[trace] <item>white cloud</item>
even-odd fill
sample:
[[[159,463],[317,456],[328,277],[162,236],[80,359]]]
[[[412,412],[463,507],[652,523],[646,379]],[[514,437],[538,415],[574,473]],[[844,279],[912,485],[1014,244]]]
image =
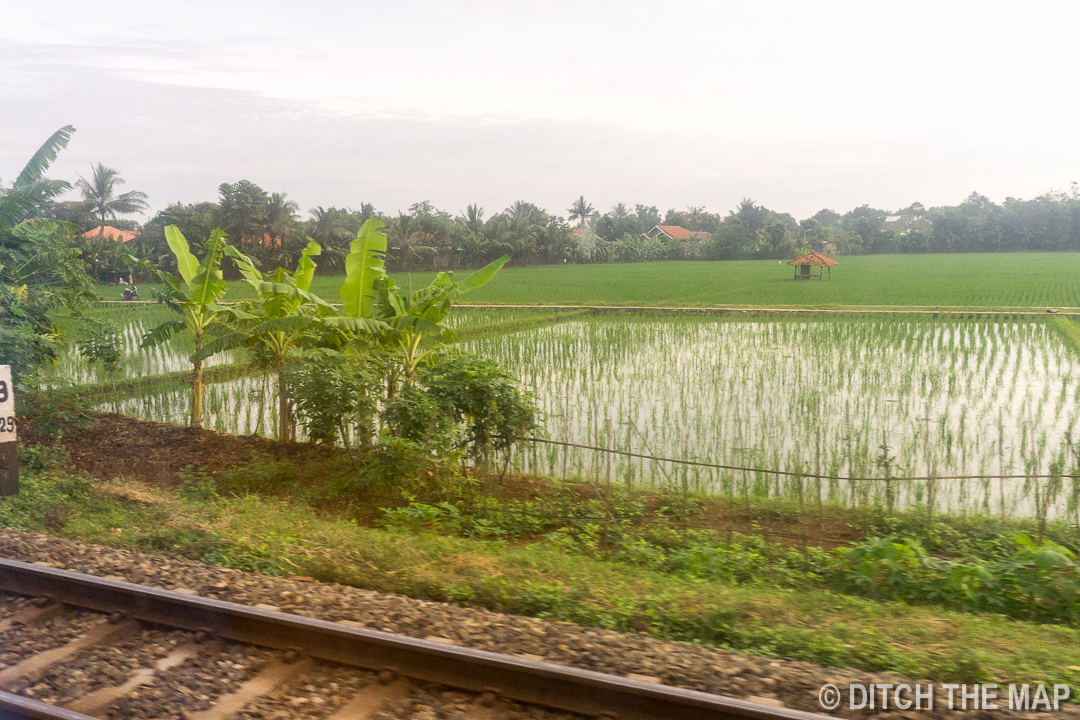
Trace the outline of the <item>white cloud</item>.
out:
[[[802,217],[825,205],[842,210],[864,202],[886,207],[956,202],[974,188],[994,197],[1027,196],[1077,178],[1080,143],[1072,129],[1080,101],[1061,76],[1071,65],[1071,33],[1080,11],[1073,3],[1028,3],[1022,8],[989,3],[707,2],[319,2],[76,3],[62,0],[39,8],[24,4],[8,10],[0,33],[0,102],[32,110],[6,116],[0,146],[0,174],[10,176],[43,138],[68,121],[80,129],[56,172],[70,172],[98,159],[122,170],[130,186],[148,191],[154,204],[214,198],[218,183],[246,177],[311,205],[374,203],[388,211],[424,198],[452,209],[473,201],[495,208],[522,197],[559,211],[582,192],[600,208],[620,201],[726,210],[744,195]]]

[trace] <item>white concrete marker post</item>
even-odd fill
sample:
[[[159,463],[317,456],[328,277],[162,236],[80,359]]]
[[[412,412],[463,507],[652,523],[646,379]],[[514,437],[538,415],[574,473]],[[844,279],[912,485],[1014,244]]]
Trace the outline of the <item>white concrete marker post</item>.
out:
[[[18,494],[19,486],[18,457],[16,439],[16,429],[14,391],[10,366],[0,364],[0,496],[9,496]]]

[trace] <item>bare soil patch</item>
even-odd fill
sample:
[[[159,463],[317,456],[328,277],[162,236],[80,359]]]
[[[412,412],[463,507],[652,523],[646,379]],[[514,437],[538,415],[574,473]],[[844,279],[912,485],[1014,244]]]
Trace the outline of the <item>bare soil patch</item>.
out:
[[[104,413],[93,414],[93,426],[73,430],[61,440],[75,469],[104,480],[120,477],[137,479],[154,486],[174,488],[180,481],[179,472],[195,467],[212,474],[217,470],[244,465],[259,453],[277,460],[290,460],[302,464],[308,461],[325,460],[335,454],[333,448],[301,443],[282,444],[257,436],[239,436],[209,430],[192,428]]]

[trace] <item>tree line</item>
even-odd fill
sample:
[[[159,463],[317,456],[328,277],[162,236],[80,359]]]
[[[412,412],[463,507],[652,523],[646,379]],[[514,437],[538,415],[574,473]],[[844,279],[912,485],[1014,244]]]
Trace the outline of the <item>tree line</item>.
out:
[[[163,229],[174,224],[197,246],[217,227],[262,269],[295,264],[310,238],[320,243],[328,271],[342,273],[351,242],[362,224],[372,218],[383,221],[388,239],[387,267],[393,271],[451,270],[478,267],[507,254],[512,265],[634,262],[672,260],[787,259],[811,250],[839,255],[910,253],[1080,251],[1080,190],[1075,182],[1068,191],[1047,192],[1031,200],[1008,198],[999,205],[975,191],[958,205],[927,208],[918,203],[893,211],[863,205],[842,214],[826,208],[801,221],[746,198],[727,214],[713,213],[698,205],[661,213],[656,206],[619,203],[602,213],[581,196],[566,211],[566,218],[522,199],[491,215],[476,203],[455,214],[422,200],[397,213],[382,213],[366,202],[355,208],[315,206],[302,218],[299,206],[284,193],[269,192],[248,180],[220,184],[217,201],[168,205],[142,225],[118,216],[146,209],[146,196],[140,192],[116,193],[115,186],[124,181],[116,170],[98,164],[89,180],[81,178],[74,186],[82,190],[83,200],[45,203],[40,215],[69,222],[82,232],[107,224],[140,232],[137,241],[122,248],[104,238],[88,238],[84,244],[84,258],[99,281],[108,281],[128,272],[122,260],[130,253],[168,269],[174,264]],[[928,219],[921,229],[886,229],[885,218],[892,214]],[[655,225],[678,226],[697,233],[690,238],[645,237]]]

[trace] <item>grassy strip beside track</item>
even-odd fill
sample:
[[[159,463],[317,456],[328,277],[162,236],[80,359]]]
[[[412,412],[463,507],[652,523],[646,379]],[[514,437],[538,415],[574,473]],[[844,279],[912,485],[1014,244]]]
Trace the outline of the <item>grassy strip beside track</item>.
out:
[[[659,572],[634,565],[567,554],[550,542],[520,546],[497,541],[449,537],[428,532],[374,529],[316,511],[301,502],[247,496],[226,499],[196,484],[176,493],[119,480],[108,484],[84,480],[54,467],[27,470],[23,493],[0,504],[0,525],[108,545],[176,555],[220,565],[279,575],[298,574],[372,589],[626,631],[832,665],[881,670],[946,681],[1031,681],[1080,683],[1080,674],[1070,668],[1080,664],[1080,633],[1074,628],[851,597],[813,588],[794,590],[767,585],[736,585]]]

